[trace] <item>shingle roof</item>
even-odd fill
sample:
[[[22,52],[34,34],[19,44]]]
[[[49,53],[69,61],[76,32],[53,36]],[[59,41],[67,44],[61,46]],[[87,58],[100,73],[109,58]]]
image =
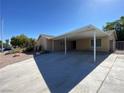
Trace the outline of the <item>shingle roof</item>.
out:
[[[40,34],[38,38],[38,39],[42,37],[43,37],[50,39],[55,37],[51,35],[41,34]]]

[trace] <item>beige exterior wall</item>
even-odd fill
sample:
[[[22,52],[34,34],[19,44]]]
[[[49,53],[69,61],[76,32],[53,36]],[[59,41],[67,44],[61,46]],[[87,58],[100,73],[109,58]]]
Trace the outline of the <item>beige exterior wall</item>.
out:
[[[52,40],[44,37],[43,37],[41,38],[37,41],[36,47],[37,46],[42,46],[44,50],[48,50],[51,51],[52,49]]]
[[[106,37],[102,38],[102,46],[101,50],[104,51],[108,51],[109,53],[109,37]]]
[[[81,39],[76,41],[76,49],[79,50],[89,50],[90,48],[90,39],[89,38],[87,39]]]
[[[37,46],[42,46],[44,50],[46,47],[45,38],[43,36],[41,39],[40,37],[37,41],[36,47]]]
[[[46,50],[52,51],[52,39],[46,39],[47,45]]]
[[[86,39],[82,39],[76,40],[76,50],[77,50],[81,51],[80,50],[84,51],[87,50],[85,51],[89,50],[87,51],[92,50],[93,50],[93,47],[91,47],[91,40],[94,38],[84,38]],[[115,48],[115,37],[113,33],[112,35],[108,37],[109,36],[98,38],[96,39],[101,39],[101,47],[100,47],[95,50],[100,51],[104,51],[109,52],[110,46],[110,40],[113,40],[114,41],[113,45]],[[45,38],[47,37],[44,37],[40,38],[37,42],[37,46],[41,46],[40,45],[46,50],[52,51],[53,47],[52,48],[53,45],[52,44],[53,40],[51,39]],[[54,40],[54,51],[64,51],[65,46],[64,43],[65,45],[64,39],[60,40]],[[71,45],[72,45],[70,41],[71,40],[67,40],[67,50],[71,50]]]
[[[64,49],[64,40],[54,40],[54,51],[63,51]]]
[[[83,39],[77,40],[76,49],[79,50],[93,50],[93,48],[91,46],[91,42],[92,38],[86,38],[88,39]],[[109,42],[108,37],[101,37],[103,38],[99,38],[97,39],[101,39],[101,47],[100,47],[95,50],[100,51],[109,51]]]
[[[93,47],[91,47],[91,42],[92,38],[85,38],[87,39],[82,39],[76,40],[76,50],[81,51],[89,51],[93,50]],[[109,52],[109,37],[101,37],[103,38],[98,38],[96,39],[101,39],[101,47],[96,49],[98,51]],[[65,48],[64,44],[64,40],[55,40],[54,43],[55,44],[54,47],[54,51],[64,51],[64,46]],[[70,48],[72,47],[69,45],[71,45],[69,40],[68,42],[67,40],[67,50],[72,50]]]
[[[110,35],[109,40],[113,40],[113,51],[115,51],[116,47],[116,38],[114,32]],[[110,47],[112,45],[109,45],[109,49]],[[109,42],[109,44],[110,44],[110,43]]]

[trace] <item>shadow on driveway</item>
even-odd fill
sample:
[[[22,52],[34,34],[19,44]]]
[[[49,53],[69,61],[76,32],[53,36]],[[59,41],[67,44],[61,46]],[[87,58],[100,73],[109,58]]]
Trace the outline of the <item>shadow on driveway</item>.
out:
[[[64,55],[64,53],[57,53],[45,54],[35,57],[34,58],[39,69],[51,92],[52,93],[67,93],[72,89],[82,80],[91,72],[110,54],[102,53],[98,53],[97,56],[97,60],[94,64],[93,59],[93,53],[89,52],[82,53],[80,52],[73,52],[71,53],[66,54],[68,55]]]

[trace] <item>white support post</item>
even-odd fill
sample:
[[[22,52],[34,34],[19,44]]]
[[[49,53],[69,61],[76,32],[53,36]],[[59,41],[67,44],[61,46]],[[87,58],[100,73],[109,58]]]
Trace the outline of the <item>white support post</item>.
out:
[[[67,45],[66,39],[66,35],[64,39],[65,39],[65,56],[67,52],[67,47],[66,43]]]
[[[52,40],[52,50],[54,53],[54,40]]]
[[[96,62],[96,32],[94,32],[94,62]]]

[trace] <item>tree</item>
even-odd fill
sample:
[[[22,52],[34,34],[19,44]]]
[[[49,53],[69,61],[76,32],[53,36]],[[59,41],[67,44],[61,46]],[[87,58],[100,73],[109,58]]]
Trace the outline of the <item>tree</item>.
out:
[[[13,47],[15,47],[19,46],[19,43],[17,38],[16,37],[12,37],[11,40],[11,42],[10,42]]]
[[[109,30],[113,30],[114,28],[115,22],[107,22],[105,27],[104,28],[105,31]]]
[[[2,48],[2,41],[0,39],[0,48]],[[7,47],[6,46],[6,45],[3,41],[3,48]]]
[[[0,39],[0,49],[2,45],[2,41]]]
[[[6,48],[10,47],[9,43],[9,39],[4,40],[6,41],[5,44],[6,44]]]
[[[28,42],[28,37],[22,34],[15,37],[12,37],[11,40],[11,45],[14,47],[18,47],[22,48],[26,47],[26,46]]]
[[[120,20],[116,20],[113,22],[107,22],[104,28],[104,32],[105,31],[115,30],[117,34],[118,40],[120,41],[124,41],[124,16],[122,16],[118,19]]]
[[[35,39],[31,38],[29,38],[28,41],[26,49],[26,51],[31,52],[29,51],[33,51],[36,43]]]
[[[35,43],[35,39],[31,38],[29,38],[26,36],[22,34],[11,38],[11,42],[10,42],[13,47],[16,48],[17,47],[26,49],[26,51],[32,51],[34,48],[36,41]]]

